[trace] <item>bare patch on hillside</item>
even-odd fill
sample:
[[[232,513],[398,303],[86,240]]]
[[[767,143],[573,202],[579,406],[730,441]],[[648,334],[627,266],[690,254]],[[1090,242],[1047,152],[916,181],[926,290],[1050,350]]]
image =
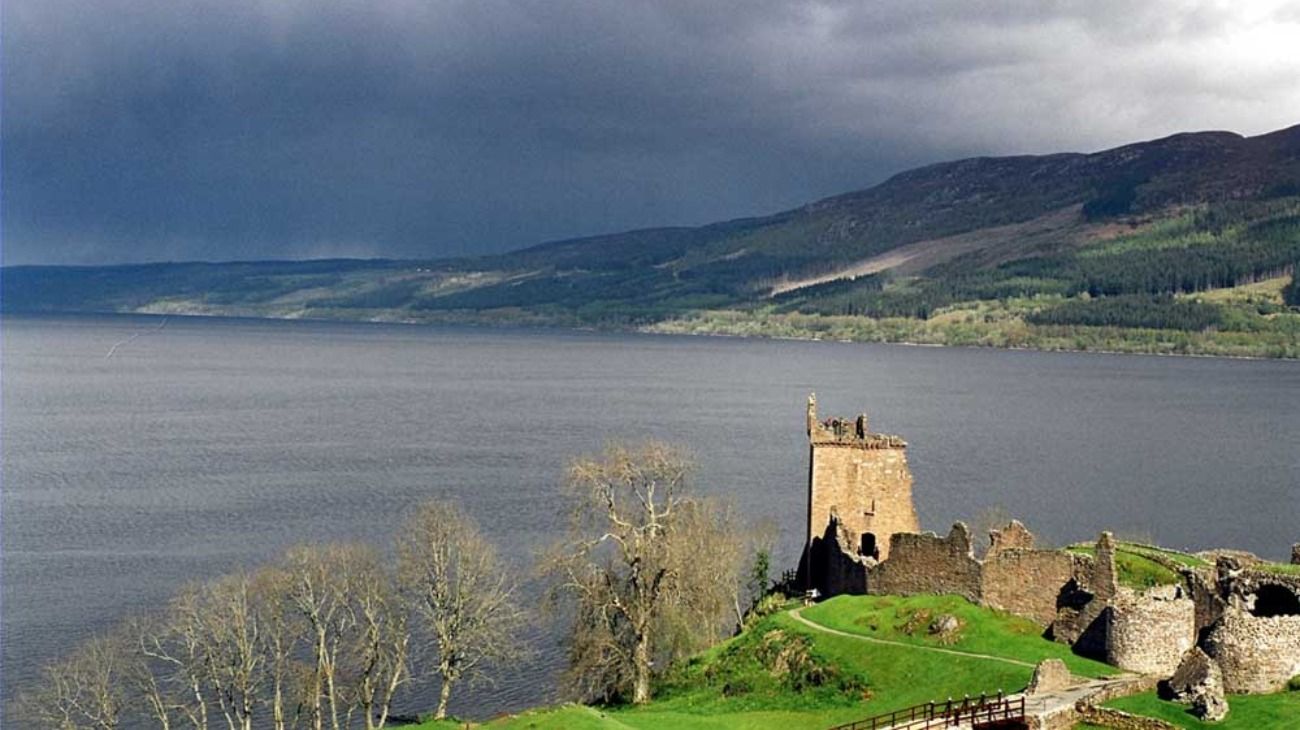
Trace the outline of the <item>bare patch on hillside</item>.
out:
[[[1095,239],[1102,225],[1084,223],[1080,217],[1080,206],[1073,205],[1025,222],[982,229],[952,236],[921,241],[906,245],[837,270],[816,276],[780,281],[773,287],[770,296],[840,279],[857,277],[889,270],[905,275],[917,274],[933,266],[967,254],[979,254],[977,265],[987,266],[1063,248],[1076,246]]]

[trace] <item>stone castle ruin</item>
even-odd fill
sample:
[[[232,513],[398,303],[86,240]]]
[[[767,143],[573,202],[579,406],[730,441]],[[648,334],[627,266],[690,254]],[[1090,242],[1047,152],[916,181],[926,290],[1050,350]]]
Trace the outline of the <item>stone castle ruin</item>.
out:
[[[1178,576],[1177,583],[1139,589],[1121,585],[1115,538],[1104,532],[1090,549],[1057,550],[1037,548],[1033,534],[1018,520],[991,532],[985,557],[976,559],[970,530],[960,521],[944,536],[920,531],[912,496],[912,478],[906,462],[906,443],[899,437],[869,432],[867,418],[817,420],[815,397],[809,397],[807,419],[809,443],[808,530],[796,581],[798,587],[827,597],[843,593],[895,595],[952,594],[1035,621],[1049,638],[1071,645],[1074,650],[1126,670],[1162,678],[1165,695],[1185,699],[1211,717],[1227,708],[1221,693],[1257,693],[1278,691],[1300,673],[1300,572],[1284,572],[1247,553],[1224,551],[1201,553],[1205,565],[1194,565],[1154,546],[1141,547],[1141,555]],[[1299,544],[1292,550],[1292,563],[1300,565]]]
[[[888,556],[890,539],[894,533],[914,533],[920,530],[912,496],[912,477],[906,462],[906,443],[897,436],[870,432],[866,415],[860,415],[852,421],[836,418],[818,422],[815,395],[810,395],[807,407],[807,430],[810,446],[808,542],[818,540],[831,520],[839,520],[847,534],[854,536],[855,552],[865,557],[882,560]]]

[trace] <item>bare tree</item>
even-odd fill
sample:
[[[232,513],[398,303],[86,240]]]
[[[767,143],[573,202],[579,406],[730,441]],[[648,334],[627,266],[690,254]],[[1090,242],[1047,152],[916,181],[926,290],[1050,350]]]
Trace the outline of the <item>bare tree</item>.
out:
[[[269,707],[274,730],[285,730],[295,726],[300,714],[296,709],[301,693],[301,679],[304,667],[296,657],[306,638],[306,624],[290,605],[291,574],[279,566],[268,566],[258,570],[252,575],[250,589],[252,605],[260,628],[259,637],[260,651],[264,659],[266,680],[269,684],[269,697],[265,700]],[[288,712],[288,706],[296,707],[293,713]]]
[[[286,556],[285,569],[290,577],[288,599],[306,623],[313,662],[305,704],[315,730],[322,730],[326,725],[327,710],[331,729],[340,730],[339,717],[337,677],[339,637],[348,627],[345,606],[347,595],[346,581],[336,568],[350,557],[340,545],[303,545],[290,549]]]
[[[665,636],[668,659],[696,652],[723,635],[731,633],[743,623],[741,600],[744,589],[742,575],[747,558],[745,553],[746,541],[742,522],[732,502],[701,498],[689,498],[682,501],[679,511],[672,521],[670,536],[677,545],[668,551],[672,561],[669,566],[675,578],[673,590],[669,592],[661,624],[672,633]]]
[[[115,730],[120,727],[125,703],[122,674],[127,650],[117,637],[95,637],[81,645],[68,656],[45,666],[42,671],[39,685],[19,697],[12,712],[37,726],[62,730]]]
[[[570,683],[583,697],[609,700],[627,696],[636,705],[650,700],[653,668],[714,637],[732,615],[740,551],[733,543],[737,536],[729,510],[686,495],[692,464],[680,449],[652,441],[638,447],[611,446],[598,458],[580,458],[571,463],[566,486],[573,503],[568,536],[549,553],[544,568],[553,577],[552,600],[573,600],[573,623],[569,639]]]
[[[521,656],[520,634],[526,620],[514,600],[516,586],[492,545],[482,537],[473,521],[454,505],[444,502],[429,502],[421,505],[404,526],[397,544],[399,581],[408,599],[431,633],[440,689],[435,719],[444,719],[453,687],[463,679],[472,682],[489,679],[486,669]]]
[[[349,719],[353,710],[359,710],[364,715],[364,726],[369,730],[377,730],[385,726],[396,690],[408,679],[409,611],[399,595],[392,575],[382,567],[373,549],[355,549],[351,559],[345,563],[348,597],[345,607],[351,631],[339,637],[343,648],[343,676],[348,680]]]
[[[251,596],[251,576],[241,572],[219,578],[202,586],[199,596],[201,601],[196,615],[204,659],[204,666],[207,682],[225,718],[229,730],[251,730],[260,686],[264,679],[264,657],[260,638],[261,624]]]
[[[303,545],[289,550],[284,564],[289,602],[305,623],[312,666],[307,678],[305,708],[315,729],[321,730],[328,725],[333,730],[347,727],[354,712],[364,712],[366,728],[382,728],[386,722],[392,698],[407,675],[406,655],[409,642],[406,613],[396,595],[391,575],[384,570],[374,549],[360,544]]]
[[[192,584],[183,588],[168,605],[164,615],[157,620],[137,622],[133,639],[142,662],[153,676],[160,703],[165,704],[168,712],[174,710],[186,719],[194,730],[209,730],[206,660],[203,612],[204,601],[202,585]]]
[[[142,714],[154,721],[161,730],[171,730],[174,714],[182,708],[183,700],[177,698],[174,688],[167,681],[172,669],[171,665],[157,661],[149,652],[162,632],[162,621],[155,617],[133,616],[124,621],[120,632],[127,652],[127,661],[124,666],[123,676],[127,693],[130,698],[129,704],[136,704]]]

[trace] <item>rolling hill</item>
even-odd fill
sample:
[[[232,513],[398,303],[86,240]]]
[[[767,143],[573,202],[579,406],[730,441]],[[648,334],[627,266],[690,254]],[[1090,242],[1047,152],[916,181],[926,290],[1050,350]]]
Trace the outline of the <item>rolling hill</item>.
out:
[[[1090,154],[974,158],[931,165],[899,174],[874,187],[829,198],[773,215],[693,227],[661,228],[552,242],[497,256],[435,261],[331,260],[292,262],[176,263],[99,267],[9,267],[0,272],[0,295],[5,312],[129,312],[337,318],[413,322],[470,321],[652,328],[660,331],[824,337],[1013,346],[1300,357],[1300,295],[1290,281],[1300,250],[1300,125],[1252,138],[1225,132],[1187,133]]]

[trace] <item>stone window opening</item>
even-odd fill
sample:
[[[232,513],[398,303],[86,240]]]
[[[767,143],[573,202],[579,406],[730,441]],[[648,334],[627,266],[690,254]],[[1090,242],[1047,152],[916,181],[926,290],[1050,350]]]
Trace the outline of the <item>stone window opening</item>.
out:
[[[878,559],[879,555],[876,536],[870,532],[862,533],[861,539],[861,543],[859,551],[861,555]]]
[[[1263,585],[1255,592],[1251,613],[1256,616],[1263,617],[1292,616],[1300,615],[1300,597],[1290,590],[1282,586],[1274,585]]]

